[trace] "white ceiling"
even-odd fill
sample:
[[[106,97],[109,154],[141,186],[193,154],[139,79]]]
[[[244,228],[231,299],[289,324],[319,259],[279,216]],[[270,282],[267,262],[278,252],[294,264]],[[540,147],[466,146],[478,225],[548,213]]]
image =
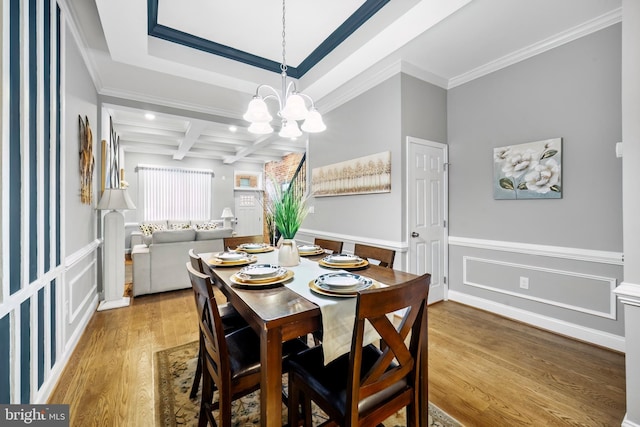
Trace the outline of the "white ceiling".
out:
[[[241,117],[258,84],[267,83],[279,88],[280,76],[270,71],[147,35],[147,0],[66,0],[63,6],[71,17],[70,28],[80,47],[98,91],[103,96],[125,151],[164,154],[175,158],[202,157],[232,163],[236,161],[261,162],[278,159],[286,153],[305,150],[305,137],[292,141],[249,134]],[[399,71],[404,72],[448,89],[620,21],[621,0],[393,0],[388,3],[319,62],[297,82],[298,88],[313,97],[320,112],[325,113]],[[218,2],[211,0],[158,0],[158,23],[277,62],[282,60],[282,4],[280,0],[245,0],[241,2]],[[296,66],[362,4],[364,0],[296,1],[286,3],[286,57],[288,66]],[[155,121],[143,118],[146,111],[155,112]],[[237,125],[237,132],[228,131],[230,124]]]

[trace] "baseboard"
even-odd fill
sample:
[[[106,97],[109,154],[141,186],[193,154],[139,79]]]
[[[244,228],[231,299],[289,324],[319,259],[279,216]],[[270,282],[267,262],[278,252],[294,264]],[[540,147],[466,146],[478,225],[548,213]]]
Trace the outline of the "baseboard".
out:
[[[621,427],[640,427],[640,423],[633,422],[628,419],[628,413],[626,413],[622,423],[621,422]]]
[[[91,301],[76,330],[67,343],[65,343],[65,348],[52,369],[50,374],[34,396],[31,403],[38,404],[46,404],[57,383],[62,372],[68,363],[70,358],[87,326],[92,317],[95,312],[98,305],[98,295],[95,295],[94,299]]]
[[[574,324],[564,321],[535,313],[456,291],[449,290],[448,295],[449,300],[457,302],[487,311],[562,335],[603,347],[623,353],[625,352],[625,338],[620,336]]]

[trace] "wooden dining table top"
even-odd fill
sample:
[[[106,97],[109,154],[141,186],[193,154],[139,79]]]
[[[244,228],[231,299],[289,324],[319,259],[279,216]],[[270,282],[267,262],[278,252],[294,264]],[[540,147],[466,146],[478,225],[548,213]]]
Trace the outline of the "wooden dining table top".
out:
[[[281,374],[282,342],[322,329],[321,311],[318,306],[286,286],[255,288],[248,289],[234,286],[230,277],[239,271],[243,266],[225,267],[213,266],[206,261],[215,257],[216,252],[199,254],[217,280],[221,290],[230,302],[260,337],[261,343],[261,397],[261,426],[281,426]],[[364,275],[384,284],[391,285],[403,283],[417,276],[413,274],[371,264],[355,272]],[[306,257],[317,262],[325,255]],[[326,268],[328,272],[336,270]]]

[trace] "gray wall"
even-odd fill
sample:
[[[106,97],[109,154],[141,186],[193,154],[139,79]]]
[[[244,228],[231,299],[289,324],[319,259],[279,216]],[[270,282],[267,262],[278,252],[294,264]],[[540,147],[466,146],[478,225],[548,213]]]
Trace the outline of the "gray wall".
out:
[[[65,50],[65,93],[63,115],[65,136],[62,145],[63,149],[66,175],[65,188],[67,196],[65,200],[65,213],[64,222],[75,231],[66,236],[66,253],[70,254],[80,249],[96,238],[96,223],[97,213],[95,209],[100,195],[97,192],[100,176],[98,168],[100,149],[98,127],[97,92],[73,37],[67,32]],[[87,116],[93,133],[94,162],[93,185],[93,205],[88,205],[80,203],[80,176],[79,155],[80,149],[78,116],[80,115],[83,119]]]
[[[607,319],[584,311],[611,311],[611,278],[616,284],[622,277],[621,259],[622,243],[622,221],[621,160],[615,157],[615,143],[621,140],[621,28],[618,24],[450,90],[448,96],[448,132],[450,151],[450,289],[454,298],[501,310],[522,309],[539,320],[546,316],[575,323],[578,329],[590,328],[612,334],[607,339],[623,335],[622,309],[614,304],[617,320]],[[563,198],[554,200],[493,200],[493,147],[529,142],[555,137],[563,137],[562,176]],[[539,245],[547,255],[531,255],[526,249],[529,244]],[[530,290],[519,289],[519,276],[530,277]],[[490,245],[511,247],[526,253],[518,255],[506,250],[493,250]],[[473,240],[475,248],[459,241]],[[586,253],[586,260],[575,260]]]
[[[79,49],[69,29],[65,27],[63,96],[64,100],[62,113],[63,127],[61,148],[64,165],[64,211],[62,227],[64,247],[63,257],[68,270],[65,276],[66,297],[65,318],[68,323],[65,329],[66,335],[65,340],[78,338],[74,336],[83,330],[86,319],[82,314],[92,311],[101,282],[99,270],[101,253],[94,242],[102,234],[98,230],[97,221],[99,213],[95,208],[99,198],[99,151],[97,92]],[[80,199],[80,177],[79,156],[80,148],[78,115],[87,116],[93,132],[94,165],[93,180],[93,201],[91,205],[81,204]]]
[[[308,169],[312,169],[384,151],[391,151],[392,169],[391,193],[322,197],[312,197],[309,203],[316,211],[307,217],[299,234],[302,240],[312,241],[315,236],[345,240],[345,251],[352,250],[354,242],[370,243],[395,249],[399,252],[406,251],[406,238],[404,230],[405,192],[405,135],[445,142],[446,138],[446,91],[442,89],[404,74],[397,74],[357,97],[326,114],[324,118],[328,129],[320,134],[310,135],[308,153]],[[396,258],[396,266],[402,265],[403,253]]]

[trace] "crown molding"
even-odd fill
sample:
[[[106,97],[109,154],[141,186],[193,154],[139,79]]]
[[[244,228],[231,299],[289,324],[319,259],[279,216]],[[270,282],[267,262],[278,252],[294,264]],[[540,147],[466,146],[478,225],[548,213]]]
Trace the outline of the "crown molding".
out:
[[[133,91],[110,88],[102,88],[98,93],[102,96],[121,98],[125,100],[153,104],[194,112],[233,118],[241,119],[241,115],[236,111],[214,108],[197,104],[176,101],[162,97],[158,97],[143,93]]]
[[[622,9],[618,8],[570,29],[559,33],[553,36],[524,48],[511,53],[472,70],[450,79],[447,88],[450,89],[504,68],[527,59],[600,30],[622,21]]]

